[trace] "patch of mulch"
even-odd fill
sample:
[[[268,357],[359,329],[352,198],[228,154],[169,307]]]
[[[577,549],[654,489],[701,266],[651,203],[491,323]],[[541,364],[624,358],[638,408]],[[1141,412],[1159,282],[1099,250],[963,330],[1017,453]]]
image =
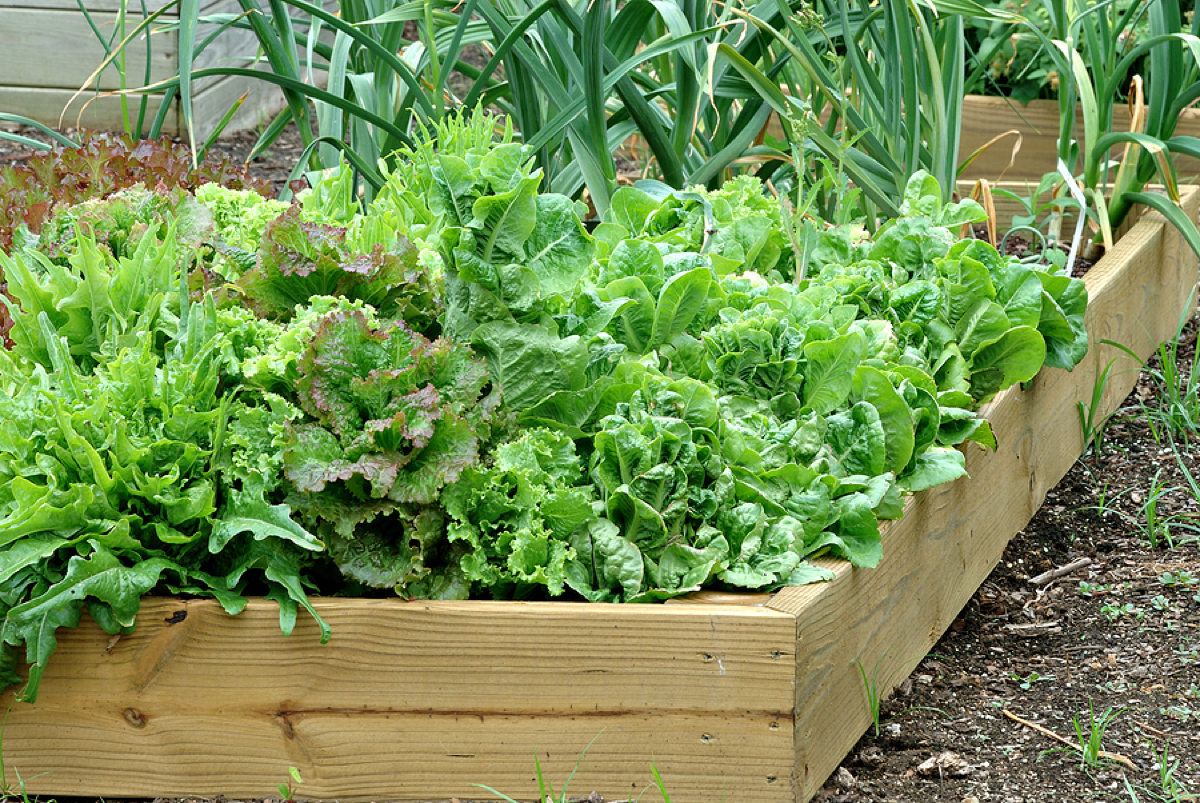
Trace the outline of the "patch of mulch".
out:
[[[1200,515],[1187,475],[1200,481],[1200,445],[1195,436],[1174,435],[1174,443],[1145,411],[1158,405],[1159,389],[1144,371],[1121,411],[1112,417],[1097,448],[1068,472],[1024,530],[1012,540],[1001,561],[938,644],[883,705],[878,734],[867,732],[816,798],[831,803],[1024,803],[1028,801],[1133,801],[1170,801],[1178,803],[1200,793]],[[283,187],[301,147],[294,131],[249,165],[253,172]],[[1110,756],[1090,767],[1081,762],[1075,723],[1087,734],[1096,720],[1110,718],[1099,745]],[[243,161],[257,138],[249,132],[224,139],[217,149]],[[1186,375],[1194,358],[1197,326],[1194,319],[1180,338],[1179,363]],[[0,140],[0,164],[22,158],[29,151]],[[1038,574],[1074,566],[1054,579],[1032,582]]]

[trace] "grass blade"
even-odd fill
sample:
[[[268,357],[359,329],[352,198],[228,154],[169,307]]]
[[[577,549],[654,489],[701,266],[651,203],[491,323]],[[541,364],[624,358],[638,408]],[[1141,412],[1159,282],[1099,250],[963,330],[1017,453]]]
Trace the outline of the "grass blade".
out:
[[[32,127],[52,138],[65,147],[72,148],[80,147],[77,143],[54,129],[39,122],[20,115],[0,112],[0,122],[9,122]],[[26,139],[22,137],[18,139],[19,135],[14,134],[0,130],[0,136],[13,141],[22,141]],[[34,148],[45,149],[47,145],[30,139],[26,144],[31,144]]]

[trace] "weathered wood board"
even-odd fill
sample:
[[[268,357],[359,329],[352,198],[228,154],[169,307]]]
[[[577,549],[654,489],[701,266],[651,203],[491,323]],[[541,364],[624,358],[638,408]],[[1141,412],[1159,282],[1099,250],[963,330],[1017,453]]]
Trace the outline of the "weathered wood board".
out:
[[[1046,370],[1026,387],[1013,387],[984,408],[1000,442],[997,453],[968,449],[969,479],[919,494],[884,534],[884,562],[872,571],[829,561],[837,576],[831,583],[783,590],[771,596],[705,594],[679,605],[642,606],[539,603],[318,600],[335,636],[322,647],[312,622],[303,618],[290,638],[280,636],[274,604],[255,600],[239,618],[226,617],[212,601],[146,600],[134,635],[112,639],[92,624],[63,632],[34,706],[0,699],[9,712],[4,741],[5,766],[27,778],[30,793],[112,798],[199,795],[258,797],[271,794],[292,765],[302,772],[304,797],[345,801],[477,799],[481,782],[519,799],[535,798],[534,753],[547,777],[560,786],[590,743],[571,788],[581,794],[596,790],[612,801],[644,790],[656,766],[677,803],[710,803],[715,800],[791,803],[809,800],[870,723],[858,662],[887,689],[911,671],[946,629],[1083,447],[1074,405],[1090,400],[1097,367],[1121,354],[1104,346],[1072,372]],[[1197,260],[1163,219],[1149,214],[1088,275],[1092,340],[1113,339],[1146,356],[1172,332],[1197,280]],[[1119,360],[1103,396],[1106,412],[1118,407],[1136,378],[1128,358]],[[1200,194],[1188,187],[1185,207],[1194,219]]]
[[[1059,116],[1057,101],[1037,100],[1024,105],[1000,97],[968,96],[964,99],[961,127],[959,157],[960,163],[999,134],[1013,129],[1021,133],[1020,149],[1014,160],[1012,154],[1015,136],[1005,137],[982,153],[959,177],[966,179],[986,178],[990,180],[1031,181],[1035,184],[1043,175],[1056,169]],[[1200,136],[1200,109],[1187,109],[1182,114],[1176,130],[1177,135]],[[1181,180],[1193,180],[1200,172],[1200,161],[1190,157],[1175,156],[1176,169]],[[1129,131],[1129,108],[1119,103],[1113,110],[1113,131]]]
[[[47,124],[100,129],[123,129],[121,98],[111,93],[120,88],[119,72],[111,66],[100,75],[99,84],[87,80],[104,59],[104,51],[73,0],[0,0],[0,111],[20,114]],[[265,125],[284,104],[281,93],[266,82],[239,77],[207,77],[195,82],[193,102],[197,138],[204,139],[242,93],[249,93],[228,130]],[[226,30],[200,54],[194,65],[198,69],[220,66],[246,66],[238,60],[255,54],[256,41],[250,30]],[[177,39],[174,33],[158,31],[161,25],[152,24],[150,60],[152,83],[168,78],[178,73]],[[145,84],[147,52],[144,39],[131,43],[126,52],[126,86],[132,88]],[[93,22],[105,36],[113,36],[117,21],[118,0],[90,0],[88,7]],[[201,11],[203,15],[241,11],[237,0],[204,0]],[[168,114],[163,133],[183,136],[186,127],[177,102]],[[141,18],[140,4],[131,3],[125,31],[131,32]],[[151,95],[146,121],[147,127],[161,103],[162,94]],[[141,96],[129,95],[126,101],[134,116]],[[179,14],[173,8],[160,19],[167,21]],[[147,4],[151,12],[165,5],[161,1]]]

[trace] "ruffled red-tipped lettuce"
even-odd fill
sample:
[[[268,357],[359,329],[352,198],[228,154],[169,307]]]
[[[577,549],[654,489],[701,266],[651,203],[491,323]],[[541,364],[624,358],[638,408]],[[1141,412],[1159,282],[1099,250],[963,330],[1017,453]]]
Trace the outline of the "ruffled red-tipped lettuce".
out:
[[[439,514],[432,510],[443,488],[458,479],[464,469],[478,461],[480,435],[485,435],[492,404],[481,398],[489,379],[483,364],[464,347],[444,340],[430,341],[398,321],[375,326],[360,308],[334,311],[321,318],[297,363],[299,378],[296,388],[301,406],[312,420],[291,426],[284,442],[284,471],[297,490],[295,505],[302,516],[329,539],[330,550],[344,573],[363,584],[376,587],[396,586],[403,593],[412,593],[411,584],[435,581],[429,577],[444,539]],[[465,595],[467,585],[443,579],[441,593]]]
[[[252,304],[262,313],[273,317],[288,318],[295,307],[307,303],[313,296],[337,296],[370,304],[384,317],[403,319],[420,331],[427,331],[441,313],[441,296],[432,277],[420,264],[417,251],[408,240],[398,236],[390,248],[379,242],[364,250],[347,241],[347,229],[301,218],[301,206],[295,205],[265,226],[256,266],[237,282]]]

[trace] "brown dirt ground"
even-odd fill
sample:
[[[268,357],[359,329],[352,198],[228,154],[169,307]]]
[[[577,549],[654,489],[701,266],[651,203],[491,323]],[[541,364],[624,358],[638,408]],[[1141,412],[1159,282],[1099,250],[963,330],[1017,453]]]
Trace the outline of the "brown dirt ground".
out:
[[[882,706],[879,733],[866,733],[816,798],[833,803],[1024,803],[1028,801],[1200,801],[1200,580],[1200,506],[1183,469],[1200,479],[1200,437],[1176,435],[1174,449],[1162,430],[1149,425],[1146,410],[1159,407],[1159,389],[1144,371],[1138,385],[1104,432],[1101,446],[1070,470],[1025,529],[1012,540],[1002,560],[932,651]],[[298,151],[298,137],[286,137],[251,165],[253,171],[282,185]],[[1091,767],[1081,762],[1076,726],[1088,735],[1094,722],[1108,718],[1100,746],[1107,755]],[[1189,372],[1195,349],[1195,319],[1180,338],[1180,366]],[[219,149],[241,159],[254,142],[252,133],[223,140]],[[1049,582],[1033,583],[1033,575],[1086,560],[1090,561]],[[0,164],[23,151],[0,141]],[[1200,418],[1200,397],[1191,414]]]

